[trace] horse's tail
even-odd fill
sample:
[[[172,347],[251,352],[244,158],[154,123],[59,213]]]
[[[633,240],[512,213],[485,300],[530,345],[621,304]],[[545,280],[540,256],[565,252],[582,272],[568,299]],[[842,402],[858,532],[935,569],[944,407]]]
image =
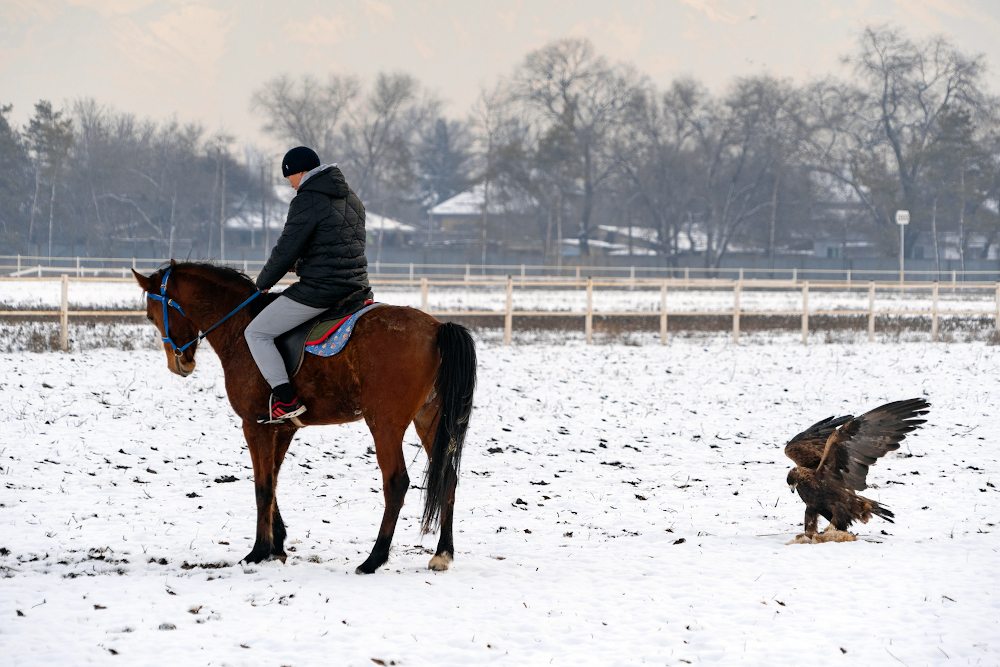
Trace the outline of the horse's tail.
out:
[[[450,470],[454,469],[454,484],[457,484],[460,459],[473,405],[473,397],[476,381],[476,355],[474,342],[467,328],[455,323],[444,323],[439,327],[436,338],[441,357],[435,384],[435,391],[439,398],[438,421],[425,478],[425,503],[422,522],[422,532],[430,532],[440,521],[443,504],[449,500],[451,479]]]

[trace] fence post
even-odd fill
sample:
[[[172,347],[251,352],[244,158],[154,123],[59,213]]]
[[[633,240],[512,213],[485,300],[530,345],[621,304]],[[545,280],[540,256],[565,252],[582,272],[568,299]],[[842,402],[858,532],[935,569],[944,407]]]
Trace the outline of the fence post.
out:
[[[956,291],[956,288],[957,272],[958,271],[954,270],[952,272],[952,291],[953,295]]]
[[[412,286],[414,278],[414,264],[411,262],[409,265],[409,282],[411,286]]]
[[[506,294],[505,326],[504,339],[504,344],[508,346],[511,344],[512,330],[512,314],[513,310],[512,305],[512,298],[513,282],[512,278],[509,274],[507,277]]]
[[[523,284],[524,286],[526,269],[525,264],[521,264],[521,283],[523,287]]]
[[[426,313],[428,310],[428,281],[426,277],[421,277],[421,310]]]
[[[740,330],[740,297],[742,280],[734,281],[734,299],[733,322],[733,341],[735,344],[739,344]],[[742,268],[740,272],[742,275]]]
[[[850,288],[852,276],[851,273],[851,269],[847,269],[846,275],[847,279],[847,283]]]
[[[580,275],[580,268],[578,265],[576,268],[576,280],[579,281],[581,276]]]
[[[939,286],[936,280],[932,285],[932,341],[938,341],[938,290]]]
[[[60,320],[60,349],[63,351],[68,351],[68,275],[64,273],[61,277],[61,297]]]
[[[741,284],[744,279],[744,270],[741,266],[741,268],[739,268],[739,280]]]
[[[244,274],[246,274],[248,270],[248,263],[246,259],[244,259],[243,262],[243,270]]]
[[[875,318],[875,281],[869,281],[869,303],[868,326],[868,338],[869,342],[874,342]]]
[[[78,256],[75,258],[76,262],[76,275],[77,277],[81,277],[81,268],[80,257]]]
[[[18,275],[20,275],[21,267],[21,256],[18,252],[17,259],[17,267]]]
[[[466,267],[464,280],[467,282],[470,280],[471,270],[471,265],[466,263]]]
[[[686,290],[689,286],[688,281],[689,283],[689,267],[684,267],[684,274],[685,288]]]
[[[586,283],[587,307],[585,319],[585,338],[588,345],[592,343],[593,308],[593,281],[591,277],[588,277]],[[579,272],[579,267],[577,267],[577,271]]]
[[[797,267],[793,267],[792,272],[792,279],[793,283],[797,282]]]
[[[803,345],[808,345],[808,305],[809,283],[808,281],[804,281],[802,285],[802,321],[801,325],[802,331],[802,339]]]
[[[661,344],[666,345],[667,341],[667,280],[663,280],[661,284],[660,322],[660,330]]]
[[[629,286],[630,291],[634,289],[635,283],[635,267],[633,266],[631,267],[630,268],[630,288]]]

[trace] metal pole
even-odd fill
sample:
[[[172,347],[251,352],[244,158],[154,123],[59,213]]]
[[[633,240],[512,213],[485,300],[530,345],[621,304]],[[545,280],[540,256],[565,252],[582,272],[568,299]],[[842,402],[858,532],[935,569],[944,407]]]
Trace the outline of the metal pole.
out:
[[[585,321],[585,338],[588,345],[592,343],[593,306],[593,281],[591,277],[588,277],[586,283],[587,307]]]
[[[61,281],[61,297],[60,320],[60,349],[63,351],[68,351],[68,274],[62,274]]]
[[[733,340],[734,344],[739,344],[740,328],[740,304],[741,280],[739,280],[734,282],[734,299],[733,322]]]
[[[666,345],[667,341],[667,281],[663,280],[661,284],[660,322],[660,330],[661,344]]]
[[[508,346],[511,344],[512,330],[512,314],[513,310],[512,305],[512,298],[513,282],[512,278],[509,274],[507,277],[506,292],[505,328],[504,337],[504,344]]]
[[[802,321],[801,325],[802,333],[802,339],[803,345],[808,345],[808,301],[809,281],[804,281],[802,287]]]
[[[869,342],[874,342],[875,314],[875,281],[869,281],[869,304],[868,327],[868,338]]]
[[[905,225],[899,224],[900,232],[899,257],[900,290],[902,294],[903,289],[904,275],[904,231]]]

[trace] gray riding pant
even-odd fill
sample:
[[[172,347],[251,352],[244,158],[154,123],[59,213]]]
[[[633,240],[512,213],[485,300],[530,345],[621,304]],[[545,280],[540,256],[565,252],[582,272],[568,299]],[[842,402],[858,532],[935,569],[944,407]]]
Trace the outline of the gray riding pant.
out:
[[[252,356],[264,378],[272,388],[290,381],[284,363],[274,343],[275,337],[324,312],[326,308],[315,308],[302,304],[284,296],[279,296],[259,313],[247,327],[244,334]]]

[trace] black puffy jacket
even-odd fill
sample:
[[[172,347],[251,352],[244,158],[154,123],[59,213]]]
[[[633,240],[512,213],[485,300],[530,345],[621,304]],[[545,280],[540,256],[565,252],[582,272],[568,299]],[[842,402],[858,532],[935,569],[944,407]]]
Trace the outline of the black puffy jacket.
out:
[[[299,280],[282,293],[299,303],[318,308],[330,307],[352,294],[365,290],[371,298],[367,274],[365,212],[363,204],[347,183],[339,168],[332,166],[303,183],[289,205],[289,213],[282,232],[256,282],[258,289],[270,289],[295,265]]]

